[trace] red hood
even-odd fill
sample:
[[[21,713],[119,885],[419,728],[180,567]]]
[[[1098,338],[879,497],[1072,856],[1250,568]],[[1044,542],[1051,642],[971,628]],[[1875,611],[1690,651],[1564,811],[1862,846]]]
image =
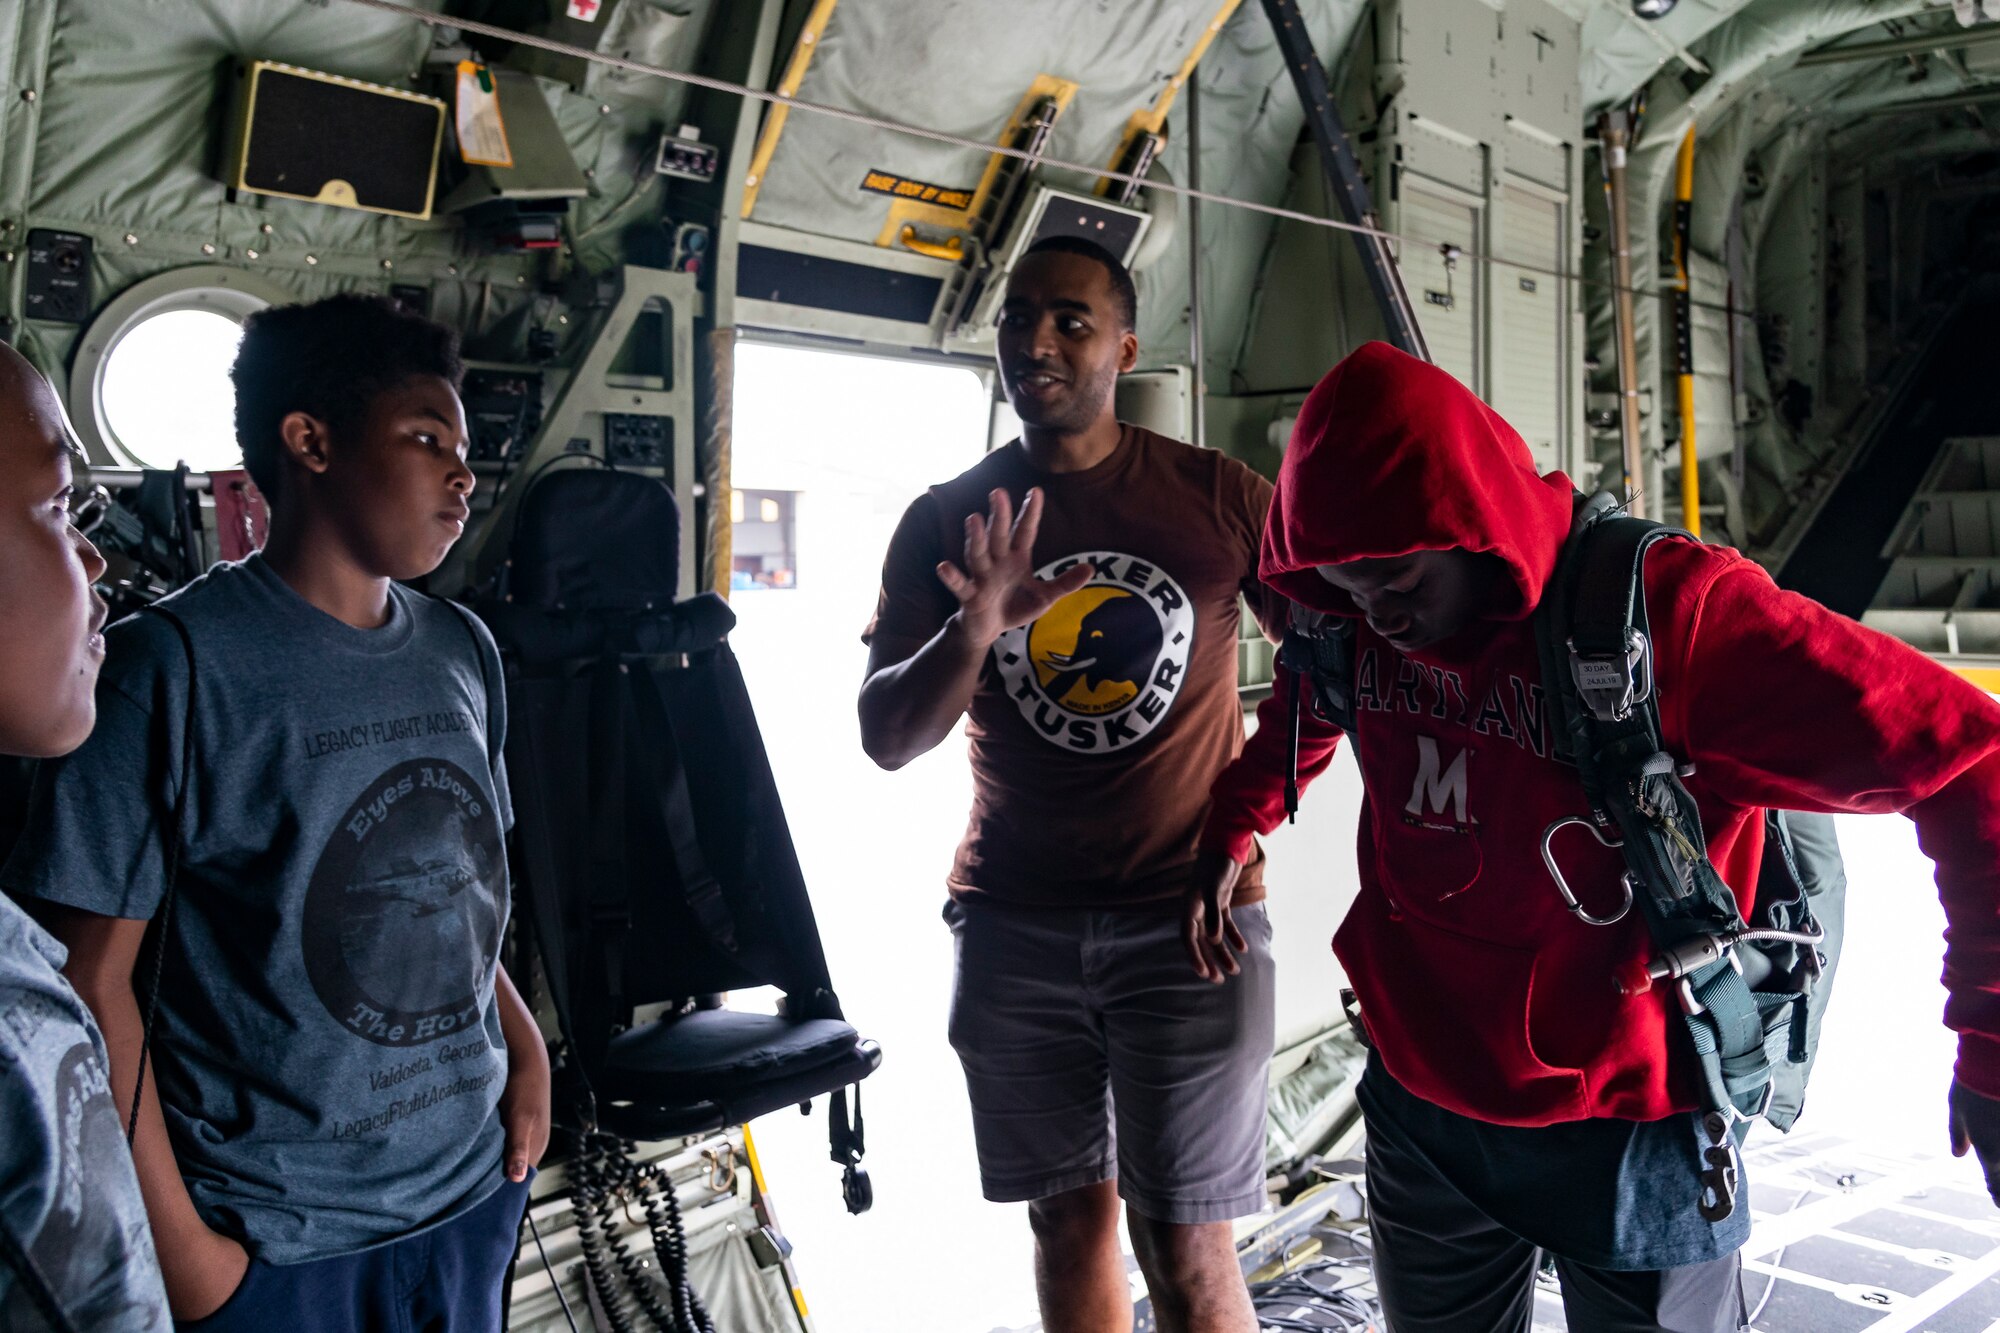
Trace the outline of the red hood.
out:
[[[1521,619],[1535,607],[1571,525],[1574,484],[1562,473],[1536,474],[1529,449],[1514,429],[1451,374],[1377,341],[1351,353],[1322,379],[1301,407],[1278,478],[1261,551],[1260,574],[1266,583],[1312,610],[1358,616],[1352,600],[1318,576],[1315,566],[1452,548],[1494,554],[1506,563],[1520,600],[1495,607],[1490,619]]]

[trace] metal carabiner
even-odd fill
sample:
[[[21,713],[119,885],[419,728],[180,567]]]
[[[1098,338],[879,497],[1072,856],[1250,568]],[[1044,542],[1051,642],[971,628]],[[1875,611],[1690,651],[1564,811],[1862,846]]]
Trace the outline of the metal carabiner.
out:
[[[1622,920],[1630,912],[1634,899],[1632,880],[1629,873],[1621,877],[1620,883],[1624,898],[1619,910],[1607,917],[1593,916],[1579,901],[1569,886],[1556,860],[1553,850],[1553,839],[1557,832],[1571,824],[1583,826],[1607,849],[1622,848],[1622,840],[1612,840],[1593,822],[1580,816],[1568,816],[1554,822],[1545,830],[1541,843],[1542,856],[1546,867],[1569,911],[1584,923],[1594,926],[1610,926]]]

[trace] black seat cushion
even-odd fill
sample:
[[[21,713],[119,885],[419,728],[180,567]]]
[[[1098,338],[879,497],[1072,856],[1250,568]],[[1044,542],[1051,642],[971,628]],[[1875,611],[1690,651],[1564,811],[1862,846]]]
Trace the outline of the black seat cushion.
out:
[[[795,1022],[782,1017],[714,1008],[644,1025],[613,1036],[604,1057],[605,1091],[614,1098],[680,1104],[733,1101],[747,1090],[836,1063],[853,1054],[860,1038],[853,1026],[831,1018]]]

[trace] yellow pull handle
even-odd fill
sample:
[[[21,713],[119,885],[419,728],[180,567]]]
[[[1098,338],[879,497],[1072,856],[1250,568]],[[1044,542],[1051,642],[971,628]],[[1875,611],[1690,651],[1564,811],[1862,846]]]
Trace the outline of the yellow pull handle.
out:
[[[954,236],[944,243],[928,241],[919,238],[913,226],[906,224],[901,230],[899,237],[901,244],[914,252],[931,258],[956,262],[963,258],[963,243],[960,237]]]

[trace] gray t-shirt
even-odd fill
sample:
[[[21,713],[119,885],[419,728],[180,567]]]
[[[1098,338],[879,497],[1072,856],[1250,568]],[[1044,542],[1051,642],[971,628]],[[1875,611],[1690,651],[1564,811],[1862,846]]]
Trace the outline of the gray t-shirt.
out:
[[[121,1333],[130,1330],[170,1331],[172,1324],[138,1185],[125,1144],[122,1120],[112,1100],[102,1038],[84,1005],[59,972],[66,951],[11,901],[0,896],[0,1226],[26,1258],[72,1327]],[[0,1333],[39,1333],[50,1327],[11,1267],[0,1259]]]
[[[201,1216],[275,1265],[347,1254],[443,1222],[483,1201],[502,1181],[503,1130],[496,1113],[508,1066],[495,1000],[496,961],[510,905],[503,839],[510,818],[501,754],[505,723],[499,657],[489,635],[448,604],[393,586],[386,625],[360,631],[310,606],[257,557],[216,567],[165,603],[187,624],[195,659],[194,737],[184,854],[171,921],[155,1046],[159,1087],[179,1165]],[[164,616],[143,612],[110,629],[94,734],[73,756],[43,765],[27,830],[0,878],[13,892],[113,917],[150,920],[160,906],[188,690],[188,652]]]

